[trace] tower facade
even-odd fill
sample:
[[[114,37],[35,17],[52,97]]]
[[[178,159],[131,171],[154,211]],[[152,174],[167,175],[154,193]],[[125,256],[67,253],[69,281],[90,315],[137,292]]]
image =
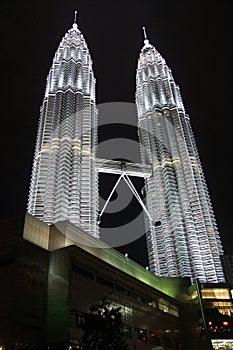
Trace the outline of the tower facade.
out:
[[[47,84],[45,94],[41,108],[31,181],[27,212],[46,223],[50,224],[68,220],[95,237],[99,236],[97,223],[98,207],[98,174],[95,167],[95,162],[97,138],[97,111],[95,101],[95,79],[93,74],[91,57],[85,40],[76,23],[72,27],[63,38],[55,54],[52,65],[47,78]]]
[[[219,282],[224,280],[220,259],[222,251],[219,235],[205,180],[189,118],[185,111],[179,89],[175,82],[171,71],[163,58],[155,48],[149,42],[145,34],[144,46],[141,51],[138,63],[136,81],[136,99],[138,115],[138,128],[142,163],[152,164],[153,175],[145,180],[146,204],[152,220],[145,219],[149,262],[151,271],[159,276],[175,276],[199,278],[200,282]]]

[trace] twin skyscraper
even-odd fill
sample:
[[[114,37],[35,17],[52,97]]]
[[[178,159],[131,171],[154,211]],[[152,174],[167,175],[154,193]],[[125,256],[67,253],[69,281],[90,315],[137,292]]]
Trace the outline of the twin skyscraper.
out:
[[[138,128],[142,165],[151,166],[151,175],[145,177],[146,205],[145,225],[150,271],[159,276],[198,278],[202,282],[223,282],[224,278],[220,258],[223,253],[214,215],[189,118],[185,111],[179,89],[174,80],[171,70],[155,47],[151,45],[145,34],[144,45],[139,56],[136,78],[136,101],[138,117]],[[97,239],[99,238],[99,225],[98,221],[99,205],[98,180],[99,164],[96,156],[98,117],[95,95],[95,81],[90,54],[85,40],[76,22],[64,36],[56,52],[48,75],[46,89],[41,109],[35,151],[28,204],[28,212],[48,225],[67,220]]]

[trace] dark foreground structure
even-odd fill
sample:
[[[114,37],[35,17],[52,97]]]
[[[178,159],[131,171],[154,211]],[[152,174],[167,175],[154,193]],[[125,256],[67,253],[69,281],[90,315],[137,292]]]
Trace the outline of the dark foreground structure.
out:
[[[120,306],[124,323],[122,334],[127,341],[130,349],[144,350],[151,349],[194,349],[230,349],[233,344],[233,307],[231,289],[225,284],[200,284],[196,281],[192,286],[188,278],[175,278],[157,277],[142,267],[118,252],[82,232],[67,222],[51,227],[26,213],[25,222],[22,230],[22,221],[18,225],[11,223],[11,236],[8,228],[2,227],[2,236],[7,236],[1,245],[0,262],[1,287],[0,292],[1,303],[0,314],[0,349],[80,349],[80,339],[82,334],[80,326],[90,306],[98,302],[101,298],[106,297],[114,307]]]

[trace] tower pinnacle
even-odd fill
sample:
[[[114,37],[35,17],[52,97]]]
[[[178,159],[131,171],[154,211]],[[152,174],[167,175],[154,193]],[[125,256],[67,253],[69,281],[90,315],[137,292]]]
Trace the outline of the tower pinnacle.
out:
[[[145,41],[147,39],[147,35],[145,27],[143,27],[144,39]]]
[[[143,49],[152,48],[152,46],[149,42],[149,40],[148,40],[146,31],[145,27],[141,28],[143,29],[144,39],[144,45]]]
[[[77,11],[75,11],[74,18],[73,29],[77,30],[78,26],[77,28]]]
[[[74,23],[78,22],[77,21],[77,11],[75,11],[74,19]]]

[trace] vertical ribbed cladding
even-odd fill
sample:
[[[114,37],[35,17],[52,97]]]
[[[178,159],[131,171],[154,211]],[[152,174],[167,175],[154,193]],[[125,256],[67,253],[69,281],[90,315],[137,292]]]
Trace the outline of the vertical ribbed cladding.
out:
[[[159,276],[176,276],[198,278],[202,282],[222,282],[224,278],[219,255],[223,253],[215,219],[202,169],[189,118],[185,112],[179,88],[175,82],[171,71],[162,57],[146,38],[139,58],[136,79],[136,100],[138,115],[139,135],[142,163],[152,163],[153,173],[151,178],[145,180],[146,196],[146,203],[152,219],[152,223],[145,217],[147,237],[148,254],[151,271]]]
[[[52,65],[48,75],[45,94],[41,109],[32,174],[28,206],[28,212],[43,221],[49,224],[67,220],[80,227],[94,237],[99,237],[99,230],[97,222],[98,208],[98,175],[95,169],[95,162],[97,138],[97,111],[95,101],[95,80],[92,68],[92,63],[87,45],[75,22],[72,28],[65,34],[55,54]]]

